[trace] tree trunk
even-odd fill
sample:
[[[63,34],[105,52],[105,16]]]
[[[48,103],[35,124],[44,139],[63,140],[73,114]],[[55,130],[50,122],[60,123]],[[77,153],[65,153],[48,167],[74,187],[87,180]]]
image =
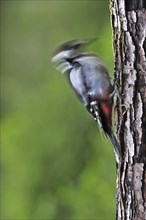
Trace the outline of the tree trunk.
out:
[[[115,87],[116,95],[115,118],[115,129],[121,146],[122,154],[122,159],[121,163],[117,168],[117,220],[146,220],[146,61],[145,57],[146,41],[145,37],[146,25],[146,0],[111,0],[110,5],[113,34],[113,44],[115,56]]]

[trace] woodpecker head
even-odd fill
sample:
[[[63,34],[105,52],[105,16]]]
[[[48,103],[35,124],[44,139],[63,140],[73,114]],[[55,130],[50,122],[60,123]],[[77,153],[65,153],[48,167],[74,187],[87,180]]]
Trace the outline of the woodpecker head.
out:
[[[63,73],[71,69],[72,68],[72,64],[71,66],[70,61],[74,59],[80,52],[79,52],[82,47],[87,45],[88,44],[92,43],[95,39],[87,39],[83,40],[75,40],[69,41],[65,43],[64,43],[59,47],[58,47],[53,56],[52,61],[54,64],[56,69],[57,69]]]

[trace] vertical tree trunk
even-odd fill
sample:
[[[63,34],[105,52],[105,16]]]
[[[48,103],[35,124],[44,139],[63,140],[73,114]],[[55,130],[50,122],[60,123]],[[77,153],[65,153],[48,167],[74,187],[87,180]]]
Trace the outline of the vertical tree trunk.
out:
[[[115,88],[117,96],[116,96],[115,119],[115,126],[117,135],[121,145],[123,159],[117,173],[117,220],[146,220],[146,61],[145,57],[146,41],[145,37],[146,27],[146,0],[111,0],[110,4],[113,33],[113,41],[115,57]]]

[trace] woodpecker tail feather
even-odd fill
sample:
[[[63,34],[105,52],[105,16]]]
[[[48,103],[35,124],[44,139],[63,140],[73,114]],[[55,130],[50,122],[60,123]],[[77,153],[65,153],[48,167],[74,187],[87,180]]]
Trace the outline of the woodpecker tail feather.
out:
[[[114,148],[115,153],[117,162],[118,162],[118,164],[121,159],[121,150],[120,145],[116,137],[113,132],[114,131],[110,131],[110,133],[107,133],[107,135],[112,144]]]
[[[112,130],[111,125],[112,127],[111,122],[111,118],[109,117],[104,117],[106,116],[102,110],[101,111],[101,106],[97,104],[97,102],[95,101],[93,102],[91,102],[87,109],[88,109],[88,110],[93,116],[96,121],[97,121],[98,125],[102,131],[103,131],[105,135],[111,142],[113,146],[116,157],[116,161],[119,162],[121,159],[121,151],[119,143],[117,139]]]

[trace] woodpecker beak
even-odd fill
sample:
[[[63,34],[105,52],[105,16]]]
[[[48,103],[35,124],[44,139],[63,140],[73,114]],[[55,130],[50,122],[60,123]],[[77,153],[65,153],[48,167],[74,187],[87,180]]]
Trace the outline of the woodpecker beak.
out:
[[[64,56],[63,57],[64,52],[61,52],[59,53],[54,56],[53,55],[52,61],[53,63],[57,63],[61,61],[62,60]]]
[[[74,54],[74,50],[70,49],[71,50],[61,51],[53,56],[52,61],[53,63],[58,62],[59,62],[68,58],[72,57],[72,54]]]
[[[63,74],[69,70],[72,69],[72,66],[68,63],[61,61],[63,62],[57,63],[55,64],[55,68]]]
[[[69,51],[63,51],[59,53],[54,56],[53,55],[52,62],[54,63],[54,67],[63,74],[67,71],[71,69],[73,67],[67,62],[66,61],[66,57],[67,59],[69,55],[70,56],[72,52],[72,50],[67,50]]]

